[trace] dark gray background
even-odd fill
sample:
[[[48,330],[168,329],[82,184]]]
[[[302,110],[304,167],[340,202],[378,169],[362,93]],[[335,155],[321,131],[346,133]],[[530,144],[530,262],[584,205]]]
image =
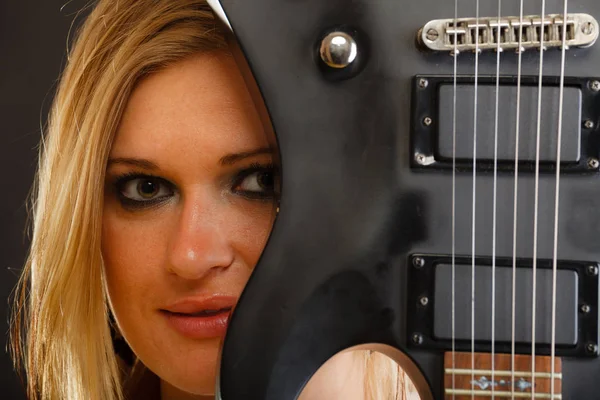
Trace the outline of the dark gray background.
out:
[[[7,341],[9,310],[8,298],[16,282],[25,259],[29,242],[25,233],[27,215],[25,205],[26,198],[31,186],[37,159],[37,146],[50,104],[54,95],[57,80],[66,57],[68,32],[74,21],[76,26],[82,17],[76,14],[85,7],[86,2],[81,0],[0,0],[0,170],[2,193],[0,197],[0,289],[2,328],[5,346]],[[24,399],[24,392],[13,370],[11,361],[4,345],[0,357],[0,398],[5,399]]]

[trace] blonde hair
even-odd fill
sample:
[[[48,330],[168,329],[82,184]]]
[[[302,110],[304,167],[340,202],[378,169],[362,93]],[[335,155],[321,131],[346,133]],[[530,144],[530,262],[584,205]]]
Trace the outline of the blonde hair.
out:
[[[133,89],[140,79],[194,53],[227,48],[226,43],[205,0],[99,0],[79,31],[62,76],[40,147],[40,161],[32,193],[32,239],[28,259],[16,289],[11,325],[11,350],[16,369],[25,374],[28,398],[33,399],[123,400],[123,377],[112,342],[101,255],[101,230],[104,176],[109,151],[124,108]],[[384,399],[397,386],[398,374],[389,366],[389,359],[369,358],[366,379],[369,399]]]
[[[420,399],[415,386],[405,371],[400,367],[398,363],[388,356],[377,351],[363,350],[358,350],[356,356],[363,359],[365,374],[364,385],[364,398],[371,400],[416,400]]]
[[[17,369],[26,372],[28,397],[32,399],[62,399],[103,400],[122,399],[121,378],[111,339],[107,303],[104,286],[100,239],[104,177],[107,160],[113,137],[130,94],[137,81],[144,76],[197,52],[227,47],[218,31],[212,13],[203,0],[156,1],[152,0],[99,0],[81,28],[62,76],[49,118],[48,127],[40,148],[40,161],[33,192],[33,233],[29,256],[17,288],[12,324],[11,348]]]

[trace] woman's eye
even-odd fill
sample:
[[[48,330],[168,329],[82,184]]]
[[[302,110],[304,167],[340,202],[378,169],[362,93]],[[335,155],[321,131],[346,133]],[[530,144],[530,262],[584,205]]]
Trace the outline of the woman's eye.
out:
[[[266,167],[268,168],[257,168],[244,172],[235,189],[236,191],[248,196],[257,197],[271,197],[275,196],[277,190],[276,186],[277,182],[276,172],[274,168]]]
[[[146,202],[155,201],[162,198],[171,196],[173,193],[172,189],[164,182],[161,179],[149,177],[141,177],[137,178],[129,179],[118,184],[120,193],[123,197],[131,201],[142,202]]]

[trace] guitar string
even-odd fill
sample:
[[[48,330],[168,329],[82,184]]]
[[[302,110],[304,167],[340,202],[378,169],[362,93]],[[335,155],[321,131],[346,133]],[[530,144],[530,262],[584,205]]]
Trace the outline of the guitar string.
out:
[[[515,143],[514,181],[513,220],[513,244],[512,277],[512,310],[511,315],[512,319],[511,324],[511,400],[515,398],[514,386],[515,376],[515,342],[516,320],[515,316],[516,310],[516,258],[517,236],[518,212],[518,184],[519,162],[520,117],[521,89],[522,56],[523,50],[522,46],[523,32],[523,0],[520,0],[519,32],[518,55],[517,90],[516,110]]]
[[[456,124],[457,86],[457,82],[458,36],[458,0],[454,1],[454,43],[453,66],[454,70],[453,85],[453,152],[452,185],[452,272],[452,347],[452,391],[453,389],[452,399],[455,400],[455,371],[456,367],[455,346],[455,273],[455,249],[456,195]]]
[[[498,153],[499,108],[500,72],[501,51],[500,40],[502,32],[501,20],[502,4],[502,0],[498,0],[498,17],[496,31],[496,39],[497,43],[496,52],[496,88],[495,101],[494,146],[493,208],[492,237],[492,289],[491,294],[492,298],[491,307],[492,307],[491,314],[491,381],[495,382],[495,313],[496,291],[496,246],[497,224],[497,189]],[[491,389],[491,399],[495,400],[495,388],[493,383]]]
[[[480,33],[479,20],[479,0],[476,0],[475,42],[475,60],[474,93],[474,107],[473,130],[473,141],[472,184],[472,236],[471,251],[472,255],[471,266],[471,381],[475,381],[474,371],[475,369],[475,354],[474,350],[475,338],[474,340],[475,332],[475,250],[476,204],[476,167],[477,145],[477,125],[478,103],[478,86],[479,64],[479,37]],[[471,399],[474,400],[474,390],[471,393]]]
[[[564,0],[562,36],[561,60],[559,105],[556,162],[556,177],[555,198],[554,221],[554,232],[552,280],[552,314],[551,351],[551,399],[554,399],[555,389],[555,348],[556,326],[556,304],[557,298],[556,294],[557,286],[557,267],[558,233],[559,207],[561,155],[562,133],[564,90],[565,67],[566,57],[566,43],[568,15],[568,0]]]
[[[536,351],[535,347],[536,341],[536,326],[537,280],[537,262],[538,240],[538,219],[539,197],[539,182],[540,172],[539,168],[540,160],[541,113],[542,111],[542,86],[544,55],[545,8],[545,0],[542,0],[541,22],[539,30],[539,36],[540,46],[539,50],[540,56],[538,83],[537,125],[536,140],[535,180],[534,211],[533,254],[533,275],[532,279],[533,283],[532,294],[532,323],[531,370],[532,376],[531,385],[531,392],[532,398],[535,398],[535,357]]]
[[[496,112],[494,124],[494,198],[492,224],[492,383],[495,380],[495,370],[496,362],[495,357],[496,349],[495,345],[496,335],[496,233],[497,223],[498,165],[498,106],[500,102],[500,54],[502,54],[502,49],[500,46],[500,38],[502,34],[502,27],[500,21],[502,17],[502,0],[498,0],[498,25],[496,29]],[[492,400],[495,398],[494,385],[492,384]]]

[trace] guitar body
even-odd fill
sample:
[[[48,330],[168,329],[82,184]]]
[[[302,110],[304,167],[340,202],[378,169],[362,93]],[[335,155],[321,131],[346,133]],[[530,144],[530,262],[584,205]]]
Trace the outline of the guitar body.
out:
[[[444,357],[455,346],[456,351],[486,353],[521,354],[550,356],[552,280],[556,186],[556,159],[561,50],[549,48],[544,54],[540,121],[538,117],[540,50],[528,49],[522,54],[521,131],[515,220],[515,141],[517,100],[518,55],[512,50],[501,53],[500,66],[503,87],[499,100],[499,123],[495,122],[497,58],[495,51],[461,52],[457,58],[457,91],[454,87],[454,59],[448,52],[428,49],[417,41],[418,32],[431,20],[455,18],[453,0],[303,0],[221,0],[220,4],[259,87],[277,137],[282,167],[282,199],[272,235],[233,315],[223,349],[218,396],[226,400],[247,399],[290,400],[297,397],[308,380],[324,362],[342,350],[372,342],[382,346],[408,370],[424,398],[453,398],[445,394]],[[566,51],[563,134],[564,163],[560,177],[557,259],[556,323],[556,357],[562,361],[562,399],[600,399],[597,381],[600,375],[598,352],[598,263],[600,259],[600,177],[595,161],[600,155],[600,97],[594,85],[594,76],[600,76],[600,44],[586,48],[573,47]],[[347,31],[356,41],[359,56],[345,69],[327,67],[319,56],[320,41],[329,31]],[[600,3],[596,0],[571,0],[568,11],[600,18]],[[498,1],[480,0],[479,17],[497,18]],[[476,18],[475,0],[458,1],[458,17]],[[502,15],[520,17],[519,1],[503,1]],[[563,14],[563,0],[547,0],[545,15]],[[526,1],[524,15],[542,15],[540,1]],[[539,176],[536,180],[536,126],[541,123]],[[500,155],[494,180],[493,145],[496,130]],[[511,340],[513,291],[516,304],[516,340]],[[456,173],[452,174],[452,135],[456,130]],[[474,165],[472,155],[474,130],[479,138]],[[535,308],[532,287],[534,266],[537,272]],[[512,286],[513,249],[515,258],[516,286]],[[536,345],[531,344],[532,326],[536,327]],[[454,341],[451,336],[452,314],[455,318]],[[495,265],[495,290],[490,276]]]

